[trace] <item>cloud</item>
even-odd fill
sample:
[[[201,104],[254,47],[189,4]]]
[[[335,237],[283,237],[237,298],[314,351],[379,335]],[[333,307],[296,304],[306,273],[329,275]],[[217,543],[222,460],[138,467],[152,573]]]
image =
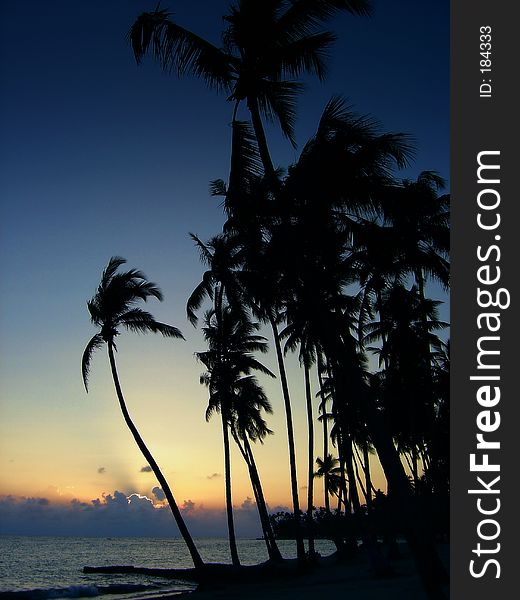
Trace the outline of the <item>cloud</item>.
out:
[[[163,492],[158,486],[152,489],[151,498],[133,492],[127,493],[117,490],[90,501],[75,499],[65,503],[41,497],[0,496],[0,534],[11,535],[63,535],[112,537],[125,536],[180,537],[168,504],[154,504],[154,499],[159,500]],[[207,508],[188,498],[180,507],[188,528],[194,537],[225,537],[227,533],[226,513],[224,508]],[[238,537],[256,538],[262,534],[255,502],[248,497],[234,507],[235,524]]]
[[[243,502],[241,506],[242,510],[251,510],[251,509],[255,510],[256,508],[256,503],[249,497],[247,497]]]
[[[181,508],[181,510],[185,512],[185,513],[189,513],[194,510],[196,505],[195,504],[193,501],[189,500],[185,500]]]
[[[99,474],[103,474],[106,473],[106,468],[104,467],[100,467],[97,469],[97,473]]]
[[[222,474],[218,473],[214,473],[210,475],[209,474],[206,478],[209,480],[212,480],[217,479],[222,477]]]
[[[147,473],[152,472],[152,468],[148,465],[144,466],[140,469],[141,474],[142,473]]]
[[[164,491],[159,487],[157,486],[152,489],[152,493],[155,497],[156,499],[160,501],[164,501],[166,498]]]
[[[50,504],[50,503],[49,499],[45,498],[28,498],[26,501],[28,505],[46,506]]]

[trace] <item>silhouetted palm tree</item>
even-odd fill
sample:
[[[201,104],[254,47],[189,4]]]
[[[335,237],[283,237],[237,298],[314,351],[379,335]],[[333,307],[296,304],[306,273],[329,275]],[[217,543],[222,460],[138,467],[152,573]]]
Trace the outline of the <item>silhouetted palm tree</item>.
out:
[[[228,93],[228,99],[235,104],[235,116],[239,104],[245,101],[250,112],[266,175],[271,177],[275,172],[269,151],[261,116],[278,121],[284,134],[294,145],[293,130],[296,96],[303,89],[297,79],[306,72],[323,79],[326,72],[326,56],[336,36],[322,28],[323,24],[340,11],[361,15],[370,14],[370,2],[366,0],[252,0],[235,0],[229,8],[229,13],[223,17],[226,27],[222,34],[222,49],[173,22],[167,10],[157,8],[155,11],[141,14],[132,27],[129,35],[136,60],[140,62],[149,49],[165,70],[176,72],[179,76],[193,75],[204,80],[210,88]]]
[[[348,264],[339,264],[339,268],[330,268],[343,258],[352,222],[361,217],[380,214],[383,200],[397,185],[393,173],[395,167],[406,166],[412,152],[405,135],[393,134],[379,134],[373,120],[354,116],[340,99],[333,99],[324,113],[317,133],[305,147],[296,165],[291,168],[282,190],[292,221],[310,225],[302,234],[292,239],[304,241],[305,249],[296,244],[298,250],[292,261],[285,256],[287,264],[301,266],[298,276],[308,283],[300,288],[306,291],[313,288],[329,290],[316,305],[319,310],[311,310],[316,331],[320,333],[320,344],[330,361],[336,391],[335,424],[338,429],[340,461],[349,467],[352,450],[352,423],[358,420],[366,424],[389,483],[396,496],[402,515],[409,514],[407,537],[426,585],[434,593],[438,588],[439,562],[432,544],[425,534],[422,518],[414,504],[408,480],[367,380],[367,374],[362,363],[363,358],[346,311],[341,307],[342,287],[333,286],[339,275],[349,281]],[[309,240],[313,241],[318,254],[311,250]],[[345,238],[342,246],[340,235],[343,231]],[[355,477],[349,472],[349,480],[355,482]],[[331,248],[339,246],[340,252]]]
[[[100,284],[95,295],[87,304],[92,323],[101,329],[88,342],[82,357],[82,375],[86,390],[87,389],[92,353],[106,344],[114,383],[121,410],[126,423],[143,455],[152,469],[164,492],[180,532],[186,543],[195,567],[200,569],[205,565],[186,526],[172,492],[157,463],[148,449],[131,419],[126,406],[117,371],[115,356],[116,347],[115,340],[121,327],[133,332],[142,333],[150,332],[173,338],[183,338],[181,332],[175,327],[156,321],[151,314],[136,306],[140,302],[152,297],[162,300],[163,296],[160,290],[155,284],[148,281],[143,273],[134,269],[124,272],[117,272],[118,268],[126,262],[122,257],[112,257],[103,272]]]
[[[252,486],[262,526],[264,538],[270,559],[279,562],[282,557],[275,540],[259,475],[251,445],[249,441],[262,443],[266,436],[273,433],[268,427],[261,413],[262,409],[267,413],[272,413],[272,408],[263,390],[252,375],[240,377],[235,388],[236,394],[236,401],[233,406],[233,421],[231,425],[231,433],[248,467]]]
[[[300,514],[296,468],[296,459],[291,404],[279,328],[278,318],[279,306],[277,296],[279,291],[277,269],[268,267],[265,262],[271,259],[265,253],[264,232],[258,226],[258,221],[253,220],[247,229],[214,237],[206,245],[198,237],[191,235],[198,247],[203,261],[208,267],[202,279],[190,297],[187,306],[188,317],[194,325],[197,320],[195,312],[206,297],[214,299],[215,312],[220,313],[218,298],[225,295],[235,311],[245,308],[246,302],[257,317],[271,325],[276,352],[284,403],[287,427],[291,481],[291,490],[295,520],[297,553],[300,561],[305,561],[305,549],[300,524]],[[246,168],[243,173],[244,177],[248,176]],[[237,162],[245,163],[237,157]],[[248,200],[246,195],[242,200]]]
[[[324,459],[317,457],[316,460],[317,469],[314,474],[316,477],[326,479],[328,483],[327,490],[330,495],[338,496],[341,485],[341,478],[340,473],[339,460],[329,453]],[[328,512],[330,512],[329,508]]]
[[[418,458],[421,452],[427,453],[434,427],[436,408],[432,387],[431,368],[432,355],[429,348],[439,348],[441,343],[434,332],[448,325],[438,320],[437,313],[438,302],[422,298],[414,285],[410,291],[401,285],[395,285],[382,294],[384,321],[375,322],[367,326],[368,334],[365,341],[372,343],[379,338],[383,340],[381,348],[374,349],[386,366],[384,372],[383,399],[393,433],[401,449],[410,453],[411,459],[411,468],[416,489],[419,481]]]
[[[312,559],[315,553],[314,541],[313,501],[314,489],[314,423],[310,375],[310,371],[315,359],[317,341],[313,338],[312,327],[309,327],[309,320],[313,316],[305,312],[309,307],[296,296],[296,308],[290,300],[285,302],[287,306],[286,318],[289,323],[281,335],[288,338],[285,347],[285,351],[294,350],[299,346],[299,360],[304,372],[304,380],[308,433],[308,459],[307,463],[308,469],[307,504],[307,525],[309,544],[309,555]],[[298,310],[302,307],[304,311]]]
[[[329,444],[328,420],[332,415],[327,412],[327,404],[331,398],[331,393],[325,375],[326,370],[325,359],[322,352],[317,352],[317,369],[319,386],[319,390],[316,395],[321,401],[318,406],[319,413],[318,420],[322,423],[323,439],[323,456],[326,457],[330,454],[328,450]],[[326,514],[330,516],[329,484],[327,475],[324,478],[324,499]]]
[[[383,205],[386,222],[392,225],[399,240],[400,247],[410,272],[414,274],[420,297],[425,298],[424,288],[426,277],[434,278],[447,288],[449,281],[449,265],[448,261],[450,232],[449,225],[449,195],[438,195],[445,185],[443,179],[434,171],[422,171],[415,181],[404,180],[400,186],[396,186],[393,193],[388,195]]]
[[[215,412],[221,414],[224,448],[227,516],[231,556],[234,565],[240,565],[236,543],[232,506],[229,432],[235,422],[237,411],[240,415],[240,409],[237,405],[247,391],[251,392],[251,382],[243,379],[255,370],[272,376],[270,371],[254,358],[253,351],[267,351],[263,337],[256,335],[257,326],[248,320],[241,309],[236,309],[229,305],[220,305],[220,312],[213,310],[206,313],[203,331],[208,347],[207,351],[196,353],[197,358],[204,364],[207,370],[201,377],[201,382],[207,386],[210,394],[206,417],[208,421]],[[258,393],[257,400],[261,400]]]
[[[282,392],[286,420],[289,460],[292,502],[294,518],[294,531],[296,540],[297,556],[301,564],[305,561],[305,549],[300,521],[300,509],[298,487],[294,430],[291,401],[280,332],[280,326],[282,319],[282,301],[280,294],[282,284],[279,268],[276,264],[277,253],[265,252],[269,247],[264,244],[262,248],[262,252],[251,261],[254,266],[247,278],[246,285],[249,301],[254,314],[265,323],[269,323],[272,331]]]

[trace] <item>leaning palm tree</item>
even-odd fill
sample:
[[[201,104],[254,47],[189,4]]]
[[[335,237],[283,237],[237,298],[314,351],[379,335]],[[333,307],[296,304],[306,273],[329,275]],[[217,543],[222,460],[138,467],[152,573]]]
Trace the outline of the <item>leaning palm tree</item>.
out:
[[[118,268],[127,261],[120,257],[112,257],[103,272],[100,284],[94,296],[87,304],[92,323],[101,329],[89,341],[84,351],[82,359],[82,374],[85,387],[88,393],[88,380],[93,352],[106,344],[114,383],[119,403],[124,419],[138,446],[151,468],[164,492],[180,532],[184,539],[196,568],[200,569],[204,567],[203,561],[187,528],[169,485],[130,417],[125,401],[118,375],[115,357],[116,346],[115,341],[121,327],[133,332],[144,333],[159,333],[166,337],[175,338],[183,338],[181,332],[175,327],[156,321],[151,314],[136,306],[140,302],[152,297],[162,301],[162,291],[153,283],[149,282],[143,273],[134,269],[124,272],[117,272]]]
[[[236,382],[235,391],[236,397],[232,418],[231,433],[247,465],[263,531],[264,540],[266,544],[269,557],[272,561],[278,562],[283,560],[275,539],[274,534],[267,510],[267,506],[253,452],[251,442],[259,441],[261,444],[265,438],[272,433],[262,415],[262,410],[269,414],[273,412],[266,395],[254,376],[241,376]]]
[[[244,379],[254,370],[273,376],[271,372],[253,356],[253,352],[267,350],[264,338],[255,334],[258,325],[250,321],[241,309],[228,305],[220,305],[220,312],[213,310],[207,312],[205,319],[206,325],[203,329],[204,337],[208,344],[208,350],[196,353],[197,358],[203,363],[207,370],[200,378],[201,383],[209,388],[209,402],[205,417],[208,421],[214,413],[220,413],[222,424],[224,451],[226,495],[226,503],[230,550],[233,564],[237,567],[240,563],[236,543],[232,504],[230,448],[229,433],[233,433],[235,422],[240,409],[237,405],[244,397]],[[256,389],[257,401],[261,398]]]

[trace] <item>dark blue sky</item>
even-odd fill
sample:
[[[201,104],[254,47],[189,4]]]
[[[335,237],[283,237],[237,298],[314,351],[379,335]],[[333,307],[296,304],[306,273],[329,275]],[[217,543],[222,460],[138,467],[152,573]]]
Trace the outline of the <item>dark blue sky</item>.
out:
[[[33,287],[39,287],[40,309],[61,305],[67,315],[67,301],[89,272],[97,272],[111,254],[123,254],[134,264],[157,266],[165,281],[175,281],[182,303],[199,275],[198,259],[186,232],[192,231],[204,238],[219,231],[224,218],[216,200],[208,195],[208,181],[228,174],[230,104],[206,89],[201,81],[166,76],[150,59],[137,68],[125,35],[139,12],[155,7],[155,1],[143,0],[71,2],[66,0],[28,1],[2,0],[0,25],[1,85],[0,111],[2,140],[0,149],[1,181],[1,254],[3,303],[9,317],[11,306],[35,314]],[[296,133],[300,148],[314,131],[322,109],[332,94],[344,94],[361,113],[371,113],[387,131],[410,132],[418,146],[416,163],[402,175],[413,177],[423,169],[438,170],[446,179],[449,175],[449,1],[437,0],[387,2],[376,0],[372,19],[343,15],[330,25],[339,35],[326,84],[312,80],[300,102]],[[168,5],[178,22],[218,43],[226,0],[172,0]],[[272,128],[269,135],[275,164],[286,166],[296,159],[298,153]],[[67,289],[54,293],[67,273]]]
[[[189,340],[178,360],[190,381],[185,390],[197,389],[199,368],[193,360],[193,352],[201,349],[201,336],[185,323],[184,301],[198,282],[202,269],[187,232],[206,238],[220,231],[224,219],[218,201],[208,195],[209,180],[228,177],[231,105],[205,88],[202,82],[165,75],[150,59],[137,68],[125,35],[139,12],[155,8],[156,0],[93,0],[78,2],[59,0],[0,0],[0,195],[0,374],[3,416],[0,437],[28,426],[27,414],[34,414],[34,431],[49,414],[78,423],[66,407],[83,405],[84,396],[79,375],[79,361],[84,344],[92,334],[85,306],[110,255],[120,254],[162,286],[167,302],[153,307],[156,316],[180,327]],[[449,0],[375,0],[372,19],[343,15],[329,25],[339,36],[325,84],[309,80],[307,93],[300,100],[296,133],[300,149],[314,130],[324,106],[332,94],[343,94],[360,113],[371,113],[386,131],[411,133],[418,145],[417,160],[402,176],[413,177],[426,168],[449,177]],[[164,2],[179,23],[218,43],[227,0],[173,0]],[[275,164],[286,166],[296,159],[298,153],[272,128],[268,132]],[[14,437],[0,449],[0,459],[11,460],[17,443]],[[46,403],[48,413],[37,412]]]
[[[137,68],[125,36],[132,22],[141,11],[155,6],[155,2],[143,0],[73,2],[58,0],[1,1],[0,45],[2,93],[0,103],[2,142],[0,150],[2,207],[1,248],[4,293],[11,302],[14,287],[21,286],[17,302],[25,302],[35,284],[42,286],[67,272],[71,286],[95,265],[97,270],[115,252],[141,264],[170,264],[174,255],[181,269],[195,267],[197,259],[186,233],[191,230],[205,237],[218,231],[224,219],[216,201],[207,194],[209,180],[228,175],[230,105],[196,80],[182,80],[163,74],[151,60]],[[443,0],[376,2],[372,19],[342,16],[330,25],[339,35],[327,83],[311,82],[300,103],[297,136],[300,147],[313,132],[324,105],[333,93],[344,94],[361,113],[370,113],[382,122],[384,130],[410,133],[418,143],[417,162],[403,175],[414,176],[423,169],[436,170],[449,177],[449,1]],[[169,6],[179,22],[218,43],[225,0],[172,0]],[[286,166],[298,155],[274,128],[270,133],[275,163]],[[45,297],[52,288],[39,287]]]
[[[218,229],[206,185],[211,178],[226,177],[228,164],[230,105],[207,90],[202,82],[166,76],[150,61],[138,69],[124,37],[136,14],[156,4],[145,0],[68,2],[62,0],[17,2],[2,0],[1,9],[2,98],[1,103],[3,191],[9,217],[29,228],[58,227],[64,235],[75,217],[81,217],[86,232],[107,235],[113,228],[116,214],[122,226],[144,218],[142,225],[153,226],[167,217],[179,217],[179,210],[189,211],[197,204],[196,219],[185,218],[187,226],[209,232]],[[448,1],[401,1],[393,2],[376,1],[372,19],[342,16],[332,26],[339,36],[328,79],[324,86],[314,81],[300,103],[297,137],[301,146],[313,131],[323,107],[332,93],[343,93],[360,112],[373,114],[387,130],[409,132],[417,141],[419,154],[410,175],[424,169],[433,169],[448,177]],[[172,0],[169,4],[179,22],[218,43],[222,13],[228,2]],[[276,131],[272,132],[274,161],[285,166],[297,156]]]

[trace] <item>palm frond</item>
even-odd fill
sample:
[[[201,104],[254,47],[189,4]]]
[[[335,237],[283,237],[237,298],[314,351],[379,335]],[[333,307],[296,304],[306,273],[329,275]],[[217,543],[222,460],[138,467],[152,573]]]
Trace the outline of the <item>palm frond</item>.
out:
[[[161,301],[163,297],[159,288],[153,283],[148,281],[142,272],[134,269],[124,272],[117,272],[117,268],[126,261],[119,257],[112,257],[102,274],[101,282],[94,297],[87,303],[92,322],[101,328],[101,332],[91,339],[83,355],[82,366],[83,378],[86,388],[92,352],[104,342],[108,343],[116,350],[114,339],[119,334],[118,327],[123,326],[131,331],[159,333],[165,337],[182,338],[181,332],[175,327],[156,321],[151,314],[134,306],[139,300],[145,301],[150,297],[154,297]]]
[[[202,304],[205,298],[213,299],[213,290],[214,278],[211,271],[206,271],[203,275],[202,280],[196,287],[188,299],[186,310],[188,319],[193,326],[196,326],[198,322],[198,318],[196,312]]]
[[[91,321],[94,325],[101,326],[103,318],[102,311],[98,304],[96,296],[93,299],[87,302],[87,307],[91,317]]]
[[[250,370],[255,370],[260,372],[270,377],[277,378],[270,370],[257,360],[251,356],[247,356],[247,358],[243,357],[238,364],[242,367],[243,372],[247,372]]]
[[[242,200],[244,195],[249,191],[252,179],[260,178],[263,171],[256,137],[252,128],[248,122],[234,121],[232,125],[232,145],[230,174],[226,200],[227,206],[232,205]]]
[[[85,388],[88,394],[88,379],[90,372],[90,365],[92,356],[94,351],[102,347],[105,342],[102,337],[100,333],[93,336],[88,343],[84,351],[82,358],[82,376]]]
[[[434,171],[422,171],[417,178],[417,183],[421,184],[439,191],[445,188],[446,184],[445,180],[438,172]]]
[[[211,379],[211,377],[210,373],[206,372],[205,372],[200,375],[199,380],[200,384],[209,387]]]
[[[296,148],[296,142],[294,136],[294,126],[296,115],[296,100],[297,96],[304,88],[303,84],[297,82],[287,81],[264,81],[258,95],[258,100],[260,108],[268,120],[273,121],[278,120],[283,134],[291,143]]]
[[[111,257],[107,266],[104,270],[102,274],[100,287],[105,289],[114,276],[116,272],[119,267],[127,262],[124,258],[117,256]]]
[[[213,256],[207,244],[206,244],[196,235],[190,232],[189,235],[194,242],[199,252],[200,258],[203,263],[207,265],[211,265]]]
[[[371,144],[367,144],[362,151],[361,160],[377,159],[391,172],[392,166],[389,159],[393,160],[398,169],[402,169],[408,167],[415,156],[416,151],[413,138],[409,134],[399,133],[392,133],[388,134],[383,134],[376,137]]]
[[[159,333],[165,337],[185,339],[178,328],[156,321],[150,313],[138,308],[134,308],[121,315],[119,318],[119,323],[131,331],[141,333],[145,333],[150,332],[155,333]]]
[[[146,302],[149,297],[154,297],[161,301],[163,300],[163,295],[161,290],[153,283],[146,280],[146,276],[140,272],[139,279],[141,280],[134,280],[130,288],[133,294],[138,298]],[[135,275],[134,278],[138,278]]]
[[[142,13],[130,29],[129,36],[136,60],[139,64],[145,54],[151,49],[153,55],[159,62],[164,70],[174,71],[180,76],[188,74],[202,79],[212,88],[218,90],[229,90],[233,79],[233,73],[231,68],[232,58],[214,45],[172,21],[170,13],[165,9],[147,13]]]
[[[211,181],[209,187],[210,195],[215,196],[226,196],[227,192],[227,187],[225,183],[222,179],[216,179]]]
[[[317,76],[320,81],[324,80],[327,72],[326,63],[330,56],[330,48],[336,40],[336,36],[329,32],[320,32],[297,39],[288,44],[283,46],[277,50],[276,58],[278,66],[279,76],[288,75],[296,78],[305,73]]]
[[[205,412],[205,419],[209,422],[214,414],[219,414],[221,410],[221,404],[220,397],[217,392],[217,394],[211,394],[209,401],[208,406]]]
[[[283,31],[293,35],[301,35],[313,30],[336,15],[340,11],[345,11],[352,14],[362,16],[369,16],[371,13],[371,2],[368,0],[294,0],[284,14],[279,17],[278,24]]]

